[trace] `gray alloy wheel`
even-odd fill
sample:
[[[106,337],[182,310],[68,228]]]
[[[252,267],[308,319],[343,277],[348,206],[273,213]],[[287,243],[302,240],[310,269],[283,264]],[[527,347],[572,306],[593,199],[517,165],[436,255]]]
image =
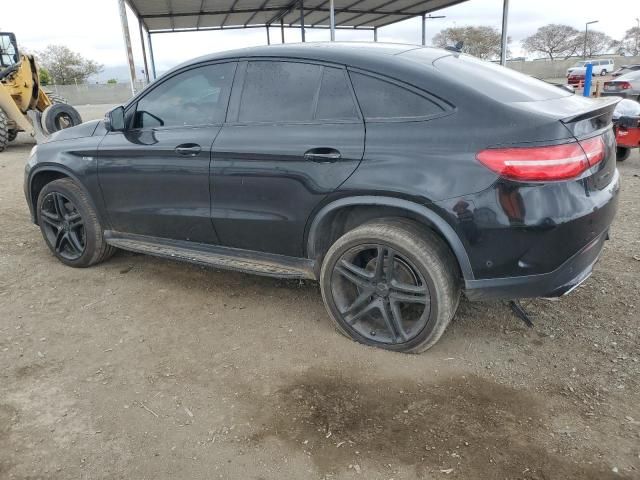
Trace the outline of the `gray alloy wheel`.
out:
[[[434,345],[443,333],[454,314],[459,300],[458,266],[450,250],[435,233],[403,219],[385,219],[362,225],[348,232],[336,241],[327,253],[323,262],[320,279],[323,298],[329,313],[339,331],[358,342],[390,350],[412,353],[422,352]]]

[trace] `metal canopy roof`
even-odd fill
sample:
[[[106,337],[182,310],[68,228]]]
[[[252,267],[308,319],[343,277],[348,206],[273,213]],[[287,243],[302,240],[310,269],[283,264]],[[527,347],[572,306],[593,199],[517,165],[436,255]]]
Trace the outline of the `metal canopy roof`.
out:
[[[145,25],[150,33],[197,30],[215,30],[240,28],[263,27],[267,25],[280,26],[281,22],[286,26],[299,26],[301,22],[300,4],[304,5],[304,28],[330,28],[330,0],[259,0],[128,0],[127,2],[137,16]],[[368,30],[381,27],[463,2],[463,0],[334,0],[335,22],[336,28],[364,29]]]

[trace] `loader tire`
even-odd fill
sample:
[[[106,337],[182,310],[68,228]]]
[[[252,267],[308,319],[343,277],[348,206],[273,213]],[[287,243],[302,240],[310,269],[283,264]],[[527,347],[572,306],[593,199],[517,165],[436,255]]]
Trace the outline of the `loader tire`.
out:
[[[0,108],[0,152],[2,152],[6,147],[10,140],[9,137],[8,118],[4,111]]]
[[[13,141],[17,138],[18,132],[19,131],[11,129],[13,130],[8,130],[8,138],[9,142],[11,142]]]
[[[62,103],[56,103],[46,108],[42,115],[41,123],[44,131],[50,135],[62,129],[72,127],[78,125],[82,122],[81,116],[75,108],[70,105]]]
[[[68,100],[65,98],[57,94],[53,93],[47,93],[47,95],[53,104],[69,104]]]

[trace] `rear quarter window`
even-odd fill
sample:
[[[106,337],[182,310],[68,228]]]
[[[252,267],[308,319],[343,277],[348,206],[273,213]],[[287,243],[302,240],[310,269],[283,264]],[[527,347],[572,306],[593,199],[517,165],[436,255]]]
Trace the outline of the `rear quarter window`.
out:
[[[367,75],[354,72],[349,72],[359,104],[366,120],[401,119],[412,119],[428,117],[442,113],[445,109],[427,98],[397,84]]]

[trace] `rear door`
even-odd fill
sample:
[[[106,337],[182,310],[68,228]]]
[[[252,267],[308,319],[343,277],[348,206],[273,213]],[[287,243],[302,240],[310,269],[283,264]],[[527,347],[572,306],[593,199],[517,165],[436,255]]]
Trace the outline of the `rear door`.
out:
[[[179,72],[160,83],[127,109],[128,128],[122,132],[109,132],[99,147],[99,180],[112,228],[118,231],[181,240],[218,243],[210,218],[209,170],[211,146],[220,130],[226,114],[236,63],[229,62],[198,66]]]
[[[290,60],[255,60],[240,64],[236,75],[227,121],[213,145],[211,179],[213,223],[222,244],[239,248],[296,256],[302,256],[305,224],[313,210],[325,196],[345,181],[358,165],[363,155],[365,130],[345,68]]]

